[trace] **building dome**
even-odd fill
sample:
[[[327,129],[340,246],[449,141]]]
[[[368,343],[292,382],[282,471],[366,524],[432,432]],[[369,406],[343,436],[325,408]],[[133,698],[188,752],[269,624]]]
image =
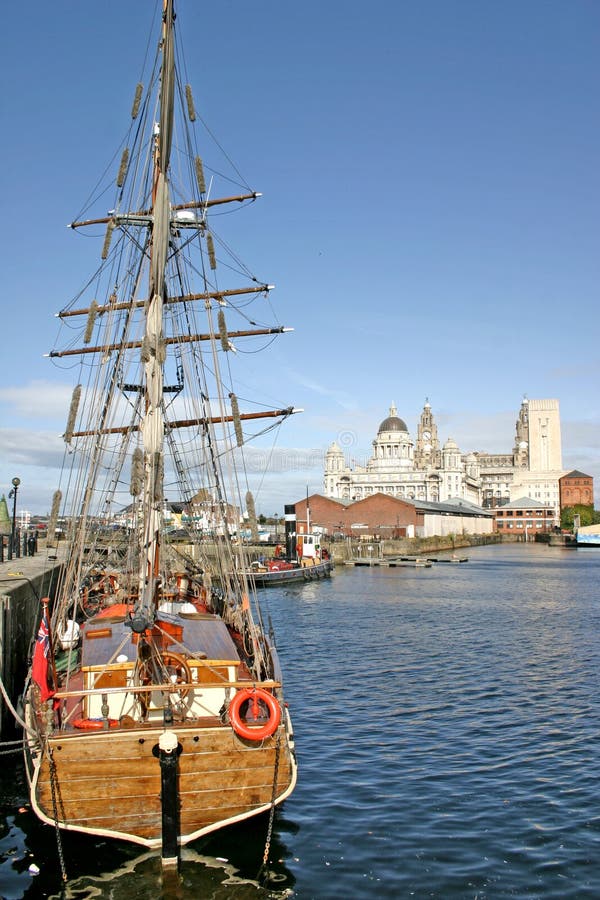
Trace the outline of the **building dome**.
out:
[[[389,416],[381,422],[378,430],[378,434],[386,432],[407,432],[408,430],[405,422],[397,416],[397,411],[395,405],[392,404],[389,412]]]
[[[450,436],[445,443],[443,449],[446,450],[457,450],[459,449],[457,443]]]

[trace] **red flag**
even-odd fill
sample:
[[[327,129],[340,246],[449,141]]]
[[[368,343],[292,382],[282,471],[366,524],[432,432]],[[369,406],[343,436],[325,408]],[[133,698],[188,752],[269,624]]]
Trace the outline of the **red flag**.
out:
[[[32,669],[32,675],[33,679],[38,685],[40,689],[41,700],[45,701],[54,695],[55,691],[49,688],[48,681],[49,656],[50,648],[48,615],[47,614],[47,606],[44,604],[42,617],[37,637],[33,656]]]

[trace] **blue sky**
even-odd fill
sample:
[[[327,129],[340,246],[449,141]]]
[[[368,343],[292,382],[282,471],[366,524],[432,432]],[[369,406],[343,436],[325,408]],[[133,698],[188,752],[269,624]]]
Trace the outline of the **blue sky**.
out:
[[[255,362],[253,376],[265,401],[305,408],[281,430],[271,474],[254,484],[257,510],[268,515],[322,486],[322,454],[335,438],[360,462],[369,455],[371,442],[392,400],[414,436],[425,397],[429,397],[442,440],[452,436],[463,451],[511,452],[522,395],[560,400],[564,470],[576,468],[594,476],[597,499],[600,492],[600,436],[598,322],[600,207],[600,5],[594,0],[397,0],[306,2],[228,0],[218,3],[178,0],[179,26],[185,25],[188,73],[200,113],[251,185],[265,196],[234,224],[232,243],[259,277],[278,286],[272,297],[281,321],[297,329]],[[57,333],[52,315],[70,299],[98,258],[98,249],[67,229],[125,131],[155,5],[153,0],[33,3],[24,11],[13,3],[5,9],[5,77],[1,94],[4,127],[2,189],[5,211],[0,228],[4,261],[0,406],[0,493],[7,493],[14,474],[22,479],[21,501],[27,509],[46,513],[58,478],[53,468],[73,384],[70,373],[43,359]]]

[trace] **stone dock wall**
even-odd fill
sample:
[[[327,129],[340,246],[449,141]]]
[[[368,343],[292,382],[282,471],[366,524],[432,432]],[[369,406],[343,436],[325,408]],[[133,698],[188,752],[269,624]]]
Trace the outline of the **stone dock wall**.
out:
[[[11,701],[15,707],[21,694],[27,672],[31,642],[41,618],[41,598],[51,596],[59,574],[61,563],[57,560],[48,560],[44,553],[38,556],[19,558],[0,564],[0,676]],[[13,717],[4,700],[0,696],[0,737],[6,739],[14,734],[15,724]]]
[[[393,557],[402,555],[413,556],[422,556],[427,554],[463,550],[470,547],[502,543],[502,536],[494,533],[485,535],[435,536],[428,538],[409,538],[366,542],[357,540],[350,540],[331,542],[323,541],[323,546],[327,548],[332,558],[336,564],[342,564],[347,560],[362,556],[385,557]]]

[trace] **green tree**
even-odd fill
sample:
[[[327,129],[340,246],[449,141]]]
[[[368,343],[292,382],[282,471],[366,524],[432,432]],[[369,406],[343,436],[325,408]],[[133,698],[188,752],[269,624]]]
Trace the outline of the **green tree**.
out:
[[[561,528],[566,531],[574,531],[574,518],[578,515],[580,519],[579,523],[582,527],[587,525],[596,524],[600,519],[600,514],[596,512],[593,506],[583,505],[574,505],[576,506],[564,507],[561,512]]]

